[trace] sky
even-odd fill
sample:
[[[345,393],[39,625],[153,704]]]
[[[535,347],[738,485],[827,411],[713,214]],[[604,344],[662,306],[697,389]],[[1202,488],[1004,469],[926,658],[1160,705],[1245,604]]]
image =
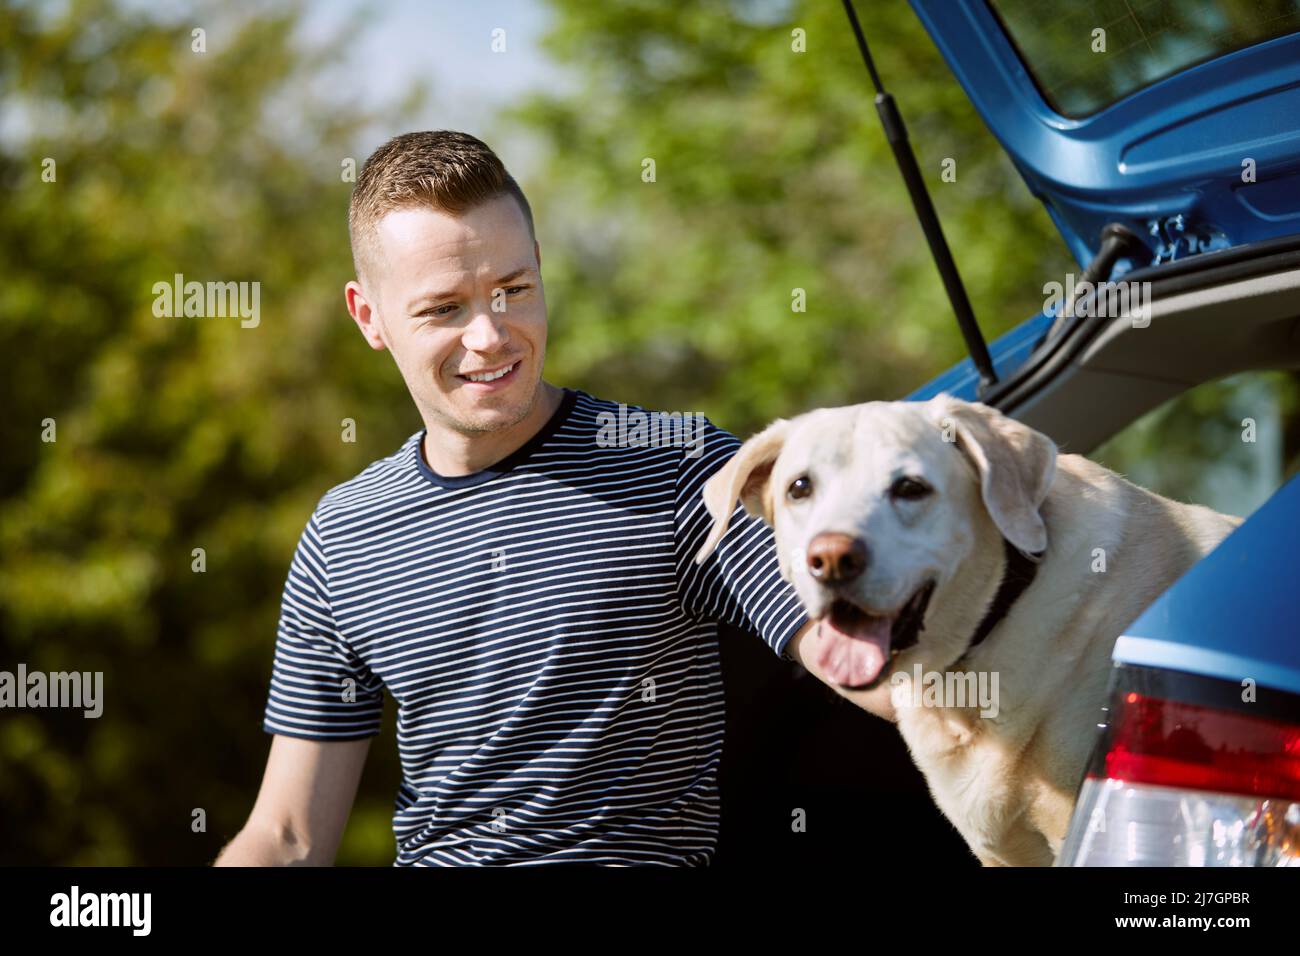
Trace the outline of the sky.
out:
[[[420,116],[420,127],[458,129],[485,138],[519,179],[526,178],[537,149],[521,132],[505,130],[491,121],[497,109],[536,89],[563,89],[577,81],[540,49],[539,42],[552,20],[544,0],[300,0],[303,13],[300,38],[309,46],[338,34],[359,14],[365,17],[343,67],[325,72],[323,81],[347,92],[347,96],[374,106],[400,98],[415,83],[424,83],[431,92],[428,109]],[[214,49],[221,43],[222,15],[232,12],[218,0],[120,0],[122,6],[159,18],[208,28],[207,44]],[[9,103],[0,113],[0,140],[20,141],[48,122],[49,103],[36,110],[27,104]],[[406,129],[377,128],[367,132],[359,160],[388,138]],[[61,17],[71,0],[31,0],[44,16]],[[254,1],[232,8],[240,14],[259,9]],[[494,40],[504,43],[504,51],[493,51]]]
[[[367,11],[369,27],[359,35],[346,72],[349,83],[360,83],[357,92],[365,102],[376,103],[398,98],[415,81],[424,81],[433,92],[426,127],[459,129],[486,139],[498,129],[491,124],[491,115],[502,106],[538,88],[562,88],[573,79],[541,50],[538,43],[550,24],[550,10],[539,0],[319,0],[305,5],[304,39],[311,40],[334,34],[358,11]],[[518,177],[526,175],[531,150],[524,139],[502,143],[499,136],[488,140]],[[493,52],[495,30],[503,30],[505,52]],[[378,140],[399,130],[374,131]]]

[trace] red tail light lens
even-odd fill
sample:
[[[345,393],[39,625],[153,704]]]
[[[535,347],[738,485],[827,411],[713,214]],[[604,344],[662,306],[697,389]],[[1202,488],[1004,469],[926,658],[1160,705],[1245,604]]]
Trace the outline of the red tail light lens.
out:
[[[1129,782],[1300,801],[1300,726],[1262,717],[1155,698],[1131,692],[1121,696],[1120,711],[1113,720],[1114,734],[1104,763],[1107,778]]]

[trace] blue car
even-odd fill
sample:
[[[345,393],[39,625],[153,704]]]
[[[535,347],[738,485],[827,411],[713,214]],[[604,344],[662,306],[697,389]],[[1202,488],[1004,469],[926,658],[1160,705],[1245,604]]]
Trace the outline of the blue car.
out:
[[[1300,363],[1300,2],[1290,0],[1156,0],[1139,4],[1098,0],[909,0],[975,107],[1050,215],[1082,272],[1061,283],[1057,302],[985,347],[907,151],[903,123],[872,66],[879,110],[953,301],[972,356],[909,396],[924,400],[941,391],[988,403],[1053,437],[1072,452],[1095,453],[1198,390],[1251,375],[1294,378]],[[1146,609],[1115,642],[1109,702],[1098,717],[1097,742],[1057,866],[1300,866],[1300,476],[1284,482],[1275,462],[1274,473],[1236,497],[1244,524]],[[1246,415],[1234,444],[1254,442],[1255,419]],[[845,3],[866,57],[871,61],[850,4]]]

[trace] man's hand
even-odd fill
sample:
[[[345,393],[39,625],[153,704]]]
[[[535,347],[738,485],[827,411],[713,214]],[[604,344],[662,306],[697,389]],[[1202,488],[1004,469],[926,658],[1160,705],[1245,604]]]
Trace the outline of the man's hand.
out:
[[[353,804],[371,739],[344,741],[317,741],[275,735],[257,800],[246,825],[218,856],[215,866],[332,865]]]
[[[871,713],[891,722],[896,722],[896,713],[891,697],[892,685],[887,679],[870,691],[847,689],[836,684],[817,668],[814,662],[817,643],[821,639],[817,621],[809,621],[791,639],[787,647],[787,653],[838,694]]]

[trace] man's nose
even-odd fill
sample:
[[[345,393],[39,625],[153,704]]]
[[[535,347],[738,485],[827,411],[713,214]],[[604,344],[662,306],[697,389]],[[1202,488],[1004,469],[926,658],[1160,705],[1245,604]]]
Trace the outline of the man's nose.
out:
[[[869,563],[869,552],[865,542],[854,536],[837,532],[824,532],[815,536],[806,550],[806,558],[810,572],[815,579],[826,584],[840,584],[852,581],[863,573]]]
[[[505,328],[504,315],[494,313],[489,309],[485,309],[473,317],[465,328],[462,338],[463,345],[467,350],[479,352],[491,352],[498,351],[508,344],[509,336]]]

